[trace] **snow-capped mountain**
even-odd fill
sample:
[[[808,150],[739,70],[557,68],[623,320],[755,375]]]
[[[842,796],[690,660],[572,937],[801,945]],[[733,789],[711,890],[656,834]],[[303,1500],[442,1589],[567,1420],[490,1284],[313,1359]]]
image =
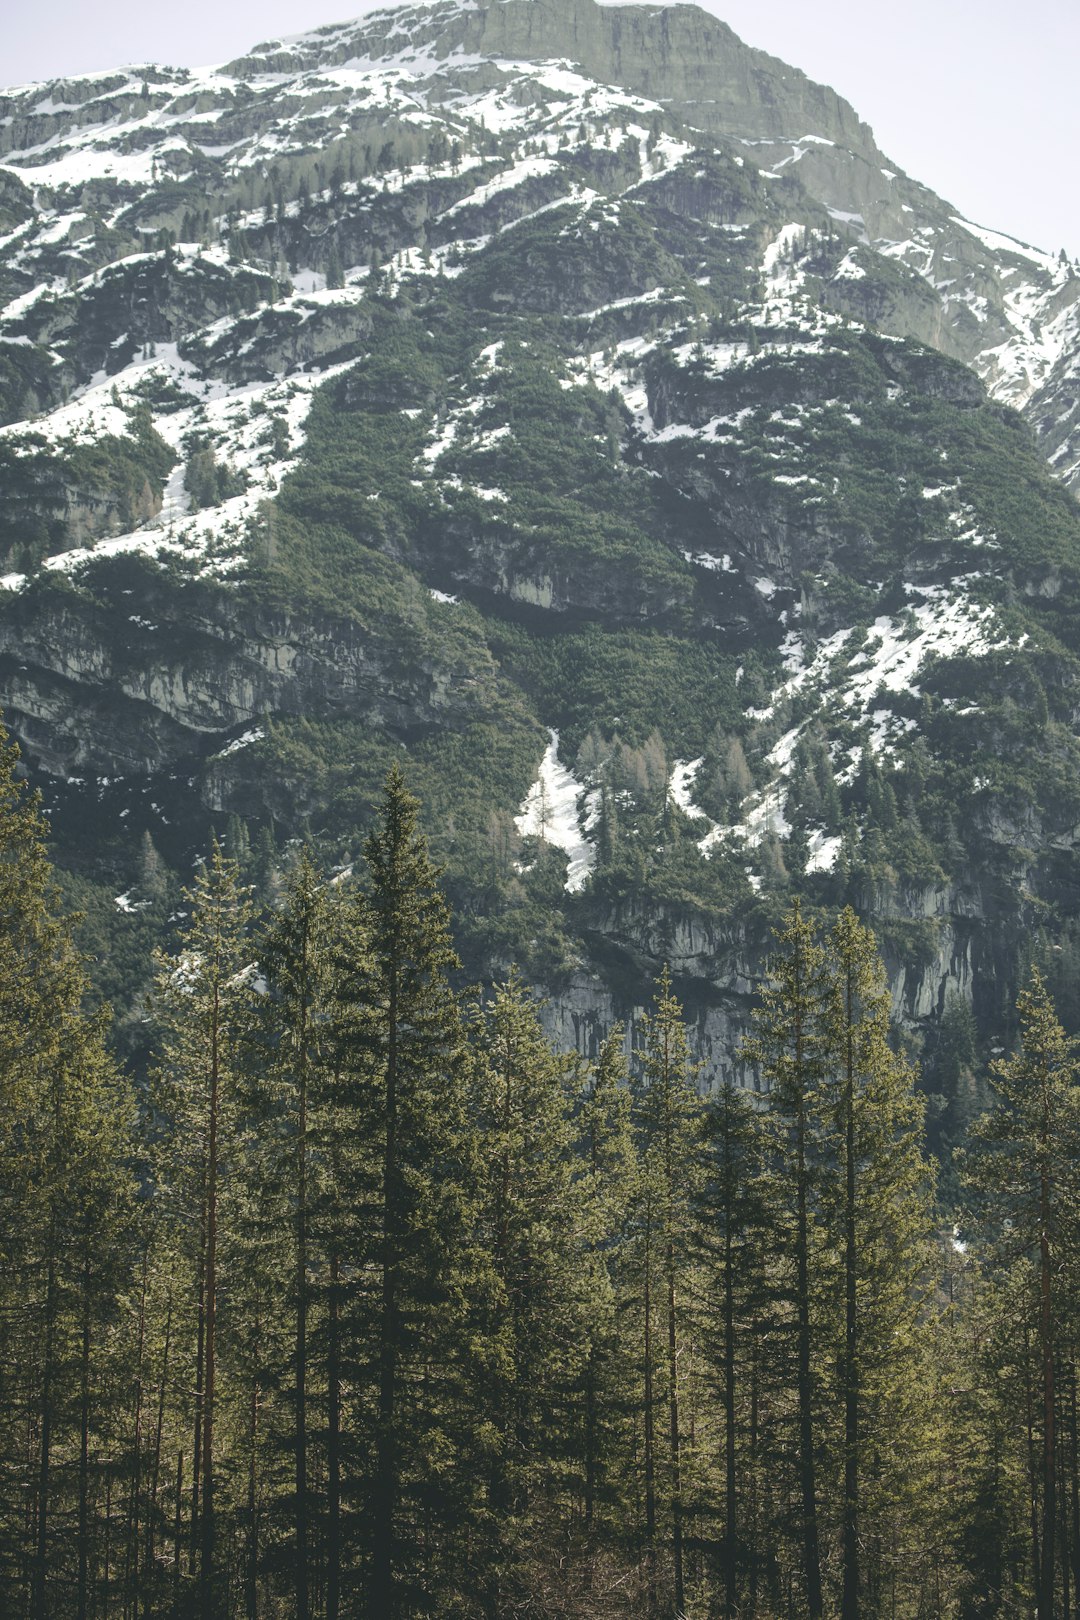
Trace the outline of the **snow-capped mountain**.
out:
[[[691,5],[606,7],[587,0],[435,1],[261,45],[237,61],[199,71],[148,66],[0,94],[0,699],[46,788],[64,858],[102,900],[110,927],[130,926],[137,830],[182,867],[214,817],[292,837],[306,827],[347,855],[382,764],[406,746],[459,898],[477,923],[469,947],[483,963],[522,957],[551,985],[566,1040],[587,1040],[665,956],[698,988],[704,1048],[725,1064],[771,916],[793,880],[825,899],[853,896],[884,928],[898,1005],[912,1021],[932,1019],[952,989],[992,1020],[1034,914],[1064,939],[1074,910],[1076,616],[1080,515],[1066,487],[1080,480],[1080,272],[976,222],[890,165],[851,106]]]

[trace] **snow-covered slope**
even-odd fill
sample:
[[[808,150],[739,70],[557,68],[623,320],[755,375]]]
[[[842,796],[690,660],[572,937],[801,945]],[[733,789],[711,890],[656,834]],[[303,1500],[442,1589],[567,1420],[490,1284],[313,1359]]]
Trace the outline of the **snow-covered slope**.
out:
[[[883,159],[869,130],[838,97],[738,42],[720,21],[685,6],[666,14],[663,51],[650,50],[650,12],[573,0],[538,9],[524,0],[486,7],[441,0],[430,6],[405,6],[260,47],[232,64],[199,70],[139,68],[11,90],[0,98],[0,340],[32,410],[87,380],[86,363],[113,375],[132,354],[139,333],[67,331],[64,307],[112,265],[130,283],[140,257],[160,247],[163,232],[201,248],[197,265],[215,268],[220,300],[240,263],[295,287],[305,322],[330,270],[356,282],[376,247],[387,257],[413,249],[433,271],[445,263],[445,249],[474,250],[495,232],[566,198],[646,184],[678,168],[684,190],[694,181],[693,154],[701,141],[755,167],[766,189],[806,227],[809,201],[824,206],[831,228],[853,249],[815,267],[814,296],[840,312],[927,341],[975,366],[996,398],[1031,413],[1055,469],[1067,482],[1079,477],[1074,375],[1080,338],[1080,279],[1072,266],[967,220]],[[752,235],[745,248],[773,281],[778,252],[798,263],[798,244]],[[372,187],[402,199],[396,218],[366,221]],[[20,344],[42,345],[37,368],[13,351]],[[355,214],[352,231],[327,230],[343,211]],[[191,318],[170,335],[193,341]],[[333,237],[346,262],[328,264]],[[713,94],[697,97],[703,73]]]

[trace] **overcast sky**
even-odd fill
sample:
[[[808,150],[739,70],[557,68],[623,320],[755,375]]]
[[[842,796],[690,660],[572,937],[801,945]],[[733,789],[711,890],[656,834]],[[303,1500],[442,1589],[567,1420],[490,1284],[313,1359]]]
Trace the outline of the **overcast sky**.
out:
[[[767,50],[838,89],[873,127],[883,151],[903,169],[949,199],[969,217],[1054,251],[1061,247],[1080,257],[1080,188],[1075,173],[1080,140],[1080,98],[1075,84],[1080,51],[1080,0],[892,0],[707,0],[747,43]],[[224,60],[271,36],[298,32],[369,8],[358,0],[184,0],[182,6],[144,0],[51,0],[47,6],[22,3],[8,10],[0,46],[0,83],[10,84],[148,60],[191,66]]]

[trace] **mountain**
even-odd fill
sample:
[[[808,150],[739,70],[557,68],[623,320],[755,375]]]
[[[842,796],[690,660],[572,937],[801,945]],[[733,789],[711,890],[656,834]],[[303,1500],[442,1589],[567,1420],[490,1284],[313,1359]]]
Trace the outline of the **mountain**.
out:
[[[692,5],[603,7],[592,0],[436,0],[271,42],[217,69],[140,68],[8,90],[0,100],[0,700],[46,798],[57,848],[114,998],[136,1007],[152,935],[147,870],[186,875],[216,825],[266,878],[284,841],[310,835],[344,865],[353,856],[386,764],[404,752],[448,880],[467,963],[482,974],[516,959],[550,993],[548,1019],[565,1044],[591,1048],[614,1016],[632,1014],[662,961],[671,961],[713,1072],[730,1071],[775,920],[793,886],[824,906],[851,899],[880,932],[900,1014],[934,1074],[937,1023],[953,994],[973,1002],[986,1041],[1000,1037],[1023,964],[1041,952],[1068,1015],[1080,893],[1077,616],[1080,549],[1080,275],[1076,267],[974,223],[888,162],[851,106]]]

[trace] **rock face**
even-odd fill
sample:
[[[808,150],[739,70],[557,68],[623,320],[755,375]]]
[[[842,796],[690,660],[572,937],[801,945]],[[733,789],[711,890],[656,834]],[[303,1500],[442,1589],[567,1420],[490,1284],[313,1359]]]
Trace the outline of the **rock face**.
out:
[[[0,698],[54,814],[59,858],[107,898],[147,831],[179,873],[226,818],[274,838],[315,837],[329,860],[349,859],[389,760],[407,755],[477,975],[517,960],[550,992],[546,1017],[563,1045],[590,1052],[615,1018],[633,1028],[663,961],[675,972],[708,1077],[746,1074],[738,1054],[777,918],[794,888],[825,909],[851,902],[878,927],[899,1019],[932,1060],[935,1022],[953,993],[973,1002],[985,1032],[999,1032],[1031,946],[1066,965],[1080,912],[1080,667],[1078,653],[1080,278],[1073,267],[977,225],[889,164],[851,106],[691,5],[606,7],[587,0],[436,1],[269,43],[215,70],[139,68],[0,95]],[[523,837],[514,819],[556,734],[559,839]],[[567,888],[568,851],[590,856]]]

